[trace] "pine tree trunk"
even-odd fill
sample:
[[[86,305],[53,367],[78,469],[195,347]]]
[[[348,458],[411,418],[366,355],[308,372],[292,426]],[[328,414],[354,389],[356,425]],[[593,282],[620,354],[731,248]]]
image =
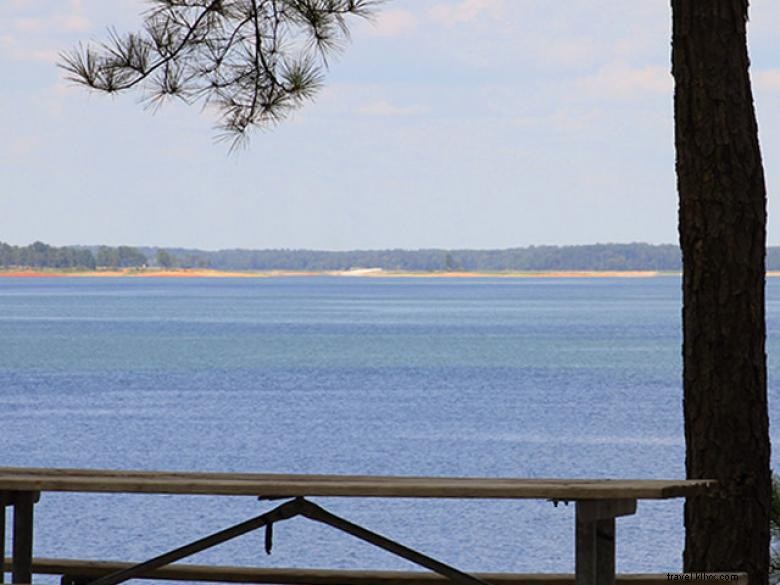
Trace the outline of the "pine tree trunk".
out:
[[[722,488],[716,497],[691,499],[685,506],[686,531],[684,565],[686,571],[748,571],[751,585],[765,585],[768,581],[770,484],[764,313],[766,194],[750,81],[746,40],[747,0],[672,0],[673,24],[672,58],[675,83],[675,133],[679,198],[679,228],[683,259],[683,371],[687,477],[692,478],[715,478]]]

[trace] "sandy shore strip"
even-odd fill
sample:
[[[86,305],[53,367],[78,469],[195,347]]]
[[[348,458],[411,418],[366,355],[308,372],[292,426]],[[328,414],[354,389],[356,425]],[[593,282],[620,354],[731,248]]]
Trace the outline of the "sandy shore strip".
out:
[[[83,271],[73,271],[38,269],[22,269],[0,270],[0,278],[56,278],[67,277],[90,278],[255,278],[328,276],[347,277],[392,278],[647,278],[665,275],[675,275],[675,273],[651,271],[570,271],[486,272],[464,271],[432,272],[391,271],[376,268],[361,268],[338,271],[293,271],[281,270],[259,271],[228,271],[208,269],[177,269],[165,270],[153,268],[139,269],[114,269]],[[772,272],[767,276],[780,276],[780,272]]]

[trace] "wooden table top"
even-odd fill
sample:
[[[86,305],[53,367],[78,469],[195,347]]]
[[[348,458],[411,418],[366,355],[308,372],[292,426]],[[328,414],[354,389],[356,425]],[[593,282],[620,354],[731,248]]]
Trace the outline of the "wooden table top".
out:
[[[636,499],[663,499],[691,496],[704,493],[715,485],[714,480],[623,480],[482,478],[275,474],[171,472],[44,468],[0,468],[0,491],[42,491],[108,493],[127,493],[260,496],[277,498],[303,496],[414,498],[535,499],[562,500]]]

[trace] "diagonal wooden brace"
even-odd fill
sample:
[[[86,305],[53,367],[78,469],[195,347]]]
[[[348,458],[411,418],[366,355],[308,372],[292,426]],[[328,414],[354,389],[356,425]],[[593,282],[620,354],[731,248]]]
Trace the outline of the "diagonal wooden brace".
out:
[[[242,535],[265,526],[268,531],[274,522],[301,516],[329,525],[446,577],[451,581],[463,585],[489,585],[486,582],[465,573],[339,517],[302,498],[298,497],[279,506],[271,511],[239,524],[129,568],[109,574],[92,581],[88,585],[116,585],[131,579],[145,576],[149,572]],[[266,531],[266,546],[269,553],[271,542]]]
[[[117,585],[128,580],[144,576],[147,572],[164,566],[215,546],[278,521],[289,519],[301,514],[301,499],[297,498],[280,505],[272,510],[261,515],[188,544],[172,551],[165,553],[147,561],[102,577],[90,583],[92,585]]]
[[[490,585],[484,581],[461,571],[371,531],[337,516],[310,502],[302,499],[302,506],[300,514],[305,517],[331,526],[353,536],[441,575],[447,578],[452,582],[462,585]]]

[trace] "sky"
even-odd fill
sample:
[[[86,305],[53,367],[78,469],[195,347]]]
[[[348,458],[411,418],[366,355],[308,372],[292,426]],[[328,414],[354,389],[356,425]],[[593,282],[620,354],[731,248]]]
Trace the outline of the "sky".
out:
[[[39,240],[55,245],[93,244],[202,248],[301,248],[331,250],[402,248],[493,248],[621,242],[673,243],[677,241],[670,56],[670,8],[667,0],[388,0],[372,22],[354,20],[350,44],[330,63],[325,86],[316,98],[279,126],[253,134],[248,147],[232,154],[215,137],[213,112],[172,102],[156,113],[142,108],[136,94],[114,97],[90,93],[65,81],[56,65],[58,53],[85,41],[105,39],[108,26],[126,32],[139,27],[145,0],[1,0],[0,17],[0,240],[21,246]],[[768,244],[780,245],[780,210],[772,197],[780,180],[780,4],[775,0],[752,0],[749,33],[752,74],[769,195]]]

